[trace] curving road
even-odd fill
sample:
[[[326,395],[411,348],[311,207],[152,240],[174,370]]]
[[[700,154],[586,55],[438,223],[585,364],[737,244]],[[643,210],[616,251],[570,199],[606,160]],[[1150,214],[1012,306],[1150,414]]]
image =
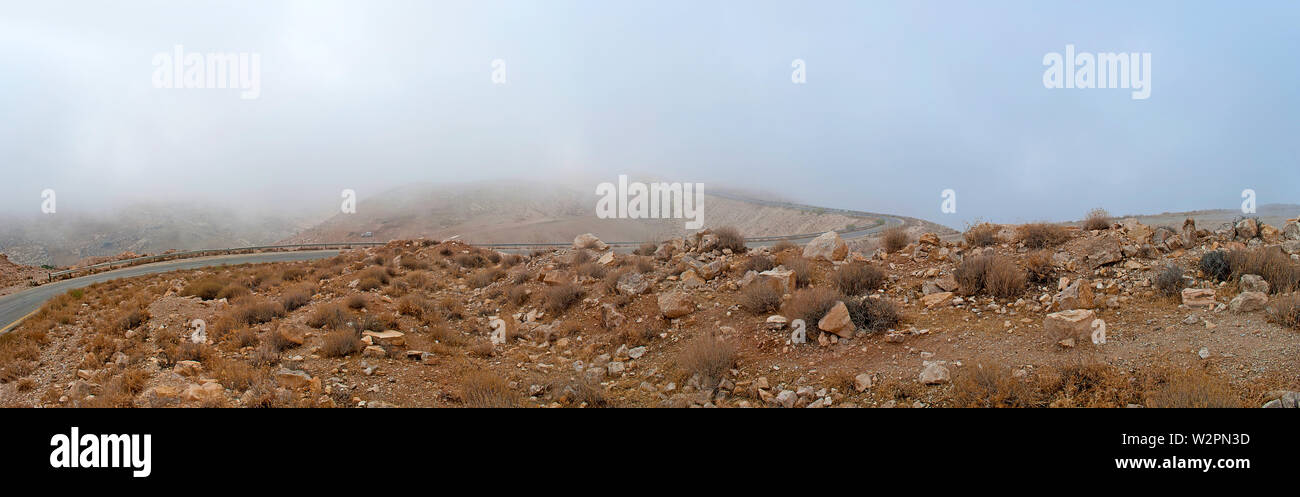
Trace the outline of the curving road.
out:
[[[216,256],[161,262],[130,267],[53,282],[9,295],[0,298],[0,336],[16,327],[24,319],[39,309],[47,300],[73,289],[85,287],[97,283],[115,279],[181,270],[215,266],[312,260],[328,258],[339,254],[340,250],[321,250],[313,251],[273,252],[269,253]]]
[[[0,335],[7,333],[36,311],[48,300],[67,291],[114,279],[213,266],[300,261],[328,258],[339,254],[341,250],[311,250],[213,256],[160,262],[135,266],[57,281],[5,296],[0,298]],[[730,196],[725,194],[720,196],[766,205],[803,210],[840,213],[857,217],[870,217],[884,220],[881,225],[850,231],[840,231],[841,238],[852,239],[870,235],[893,226],[905,225],[905,221],[899,218],[863,212],[838,209],[830,209],[784,202],[776,202]],[[816,233],[783,237],[763,237],[746,242],[749,247],[769,246],[781,241],[806,242],[822,234]],[[477,246],[502,250],[527,250],[541,246],[567,246],[568,244],[482,244]],[[615,248],[630,252],[640,244],[631,242],[614,242]]]

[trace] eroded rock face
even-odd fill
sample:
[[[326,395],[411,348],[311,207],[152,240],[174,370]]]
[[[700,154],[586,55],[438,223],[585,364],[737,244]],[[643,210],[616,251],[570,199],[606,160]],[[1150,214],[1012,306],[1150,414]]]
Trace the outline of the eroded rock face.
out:
[[[1182,290],[1181,295],[1183,304],[1189,307],[1196,308],[1208,308],[1212,307],[1216,304],[1215,297],[1215,290],[1211,289],[1200,289],[1188,288]]]
[[[1048,314],[1044,320],[1044,329],[1048,336],[1055,342],[1066,340],[1072,340],[1076,343],[1091,342],[1092,324],[1096,314],[1091,309],[1072,309]]]
[[[1286,223],[1282,231],[1282,235],[1285,240],[1300,240],[1300,222],[1293,220]]]
[[[664,317],[672,319],[687,315],[695,311],[695,305],[693,300],[686,293],[678,291],[672,291],[659,295],[658,300],[659,308]]]
[[[848,254],[848,249],[847,245],[837,233],[831,231],[823,234],[815,238],[806,245],[804,249],[803,256],[811,259],[819,259],[833,261],[838,261],[843,260]]]
[[[1259,228],[1254,218],[1245,218],[1235,224],[1235,234],[1240,239],[1247,240],[1255,237],[1258,233]]]

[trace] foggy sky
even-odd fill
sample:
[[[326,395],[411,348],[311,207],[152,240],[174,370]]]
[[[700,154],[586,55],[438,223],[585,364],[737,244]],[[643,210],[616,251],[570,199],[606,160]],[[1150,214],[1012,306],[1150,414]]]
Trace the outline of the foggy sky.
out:
[[[404,182],[526,178],[613,181],[619,173],[769,191],[807,203],[915,216],[956,227],[980,219],[1004,222],[1077,219],[1099,205],[1117,214],[1238,207],[1242,188],[1256,189],[1259,203],[1300,203],[1297,48],[1300,44],[1300,4],[1293,2],[873,2],[391,1],[125,2],[4,0],[0,19],[0,213],[38,213],[43,188],[56,189],[60,213],[97,211],[138,201],[213,202],[234,207],[293,212],[337,209],[340,189],[354,188],[363,198]],[[1042,57],[1071,44],[1086,52],[1151,52],[1151,98],[1133,101],[1128,90],[1044,89]],[[179,44],[189,52],[256,52],[261,56],[261,98],[242,101],[237,90],[154,89],[152,57]],[[957,215],[940,213],[940,191],[957,191]],[[792,60],[806,60],[807,84],[791,83]],[[506,85],[492,84],[493,59],[505,61]]]

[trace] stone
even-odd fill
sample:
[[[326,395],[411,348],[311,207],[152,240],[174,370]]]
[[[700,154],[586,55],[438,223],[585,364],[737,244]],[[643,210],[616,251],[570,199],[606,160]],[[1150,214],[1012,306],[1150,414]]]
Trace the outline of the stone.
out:
[[[282,340],[295,345],[296,346],[300,346],[304,344],[306,339],[306,330],[300,328],[295,326],[285,325],[281,325],[275,332]]]
[[[937,234],[930,232],[928,232],[923,234],[919,237],[918,242],[923,245],[937,246],[941,245],[941,241]]]
[[[1210,357],[1210,353],[1208,347],[1201,347],[1197,353],[1198,357],[1202,359],[1207,359]]]
[[[626,364],[621,361],[612,361],[605,365],[607,371],[609,375],[621,375],[626,369]]]
[[[771,315],[765,320],[764,327],[769,330],[774,331],[778,331],[783,329],[788,325],[788,320],[786,317],[779,315]]]
[[[1285,253],[1290,254],[1300,254],[1300,240],[1289,240],[1282,243],[1281,248]]]
[[[568,272],[560,270],[553,270],[542,273],[542,282],[547,285],[554,286],[572,282],[573,278]]]
[[[613,263],[615,259],[615,253],[612,251],[607,252],[598,259],[597,262],[602,265],[609,265]]]
[[[1044,329],[1050,339],[1057,342],[1067,339],[1073,339],[1077,342],[1091,341],[1092,324],[1096,317],[1094,311],[1087,309],[1071,309],[1052,313],[1047,315],[1044,320]]]
[[[869,373],[862,373],[854,377],[854,387],[857,392],[863,392],[869,389],[873,386],[873,376]]]
[[[1246,218],[1237,222],[1235,226],[1235,233],[1238,239],[1248,240],[1255,237],[1258,233],[1258,225],[1255,219],[1251,218]]]
[[[1268,293],[1270,289],[1270,284],[1259,275],[1247,274],[1241,277],[1240,282],[1241,288],[1243,292],[1253,292]]]
[[[625,295],[638,295],[648,290],[651,285],[649,279],[639,272],[631,271],[619,277],[616,283],[616,287],[618,292]]]
[[[775,402],[786,408],[793,408],[798,398],[796,394],[793,390],[784,390],[775,396]]]
[[[80,400],[93,394],[93,388],[92,384],[84,380],[78,379],[71,384],[67,391],[68,397],[74,400]]]
[[[926,361],[918,379],[922,384],[931,385],[936,385],[950,382],[950,372],[945,366],[937,362]]]
[[[622,327],[626,320],[625,315],[618,311],[616,306],[610,303],[605,303],[601,305],[603,325],[607,329],[616,329]]]
[[[1290,220],[1284,226],[1282,232],[1282,237],[1286,240],[1300,240],[1300,222],[1294,220]]]
[[[370,345],[365,347],[362,352],[362,357],[379,358],[383,358],[387,356],[387,352],[382,347],[374,345]]]
[[[688,269],[680,274],[680,279],[686,288],[696,288],[706,284],[706,280],[698,274],[695,269]]]
[[[578,249],[590,249],[600,251],[604,251],[609,247],[592,233],[585,233],[575,237],[573,244],[573,248]]]
[[[286,388],[296,390],[306,388],[311,382],[311,376],[305,371],[282,369],[276,373],[275,378],[279,385]]]
[[[1095,269],[1102,266],[1122,261],[1123,257],[1121,246],[1116,239],[1107,236],[1093,239],[1084,246],[1086,253],[1086,261],[1090,269]]]
[[[363,337],[371,337],[372,343],[392,345],[393,346],[405,346],[405,334],[399,331],[389,330],[380,332],[368,331],[363,332]]]
[[[628,357],[633,360],[641,358],[647,351],[647,346],[638,346],[632,348],[628,350]]]
[[[1267,305],[1268,301],[1267,294],[1261,292],[1247,291],[1240,294],[1230,301],[1229,308],[1235,312],[1243,313],[1261,310]]]
[[[839,234],[833,231],[829,231],[811,240],[804,248],[803,257],[811,259],[819,259],[831,261],[839,261],[844,259],[848,253],[848,247]]]
[[[710,280],[722,272],[724,263],[720,260],[716,260],[710,263],[701,265],[697,268],[697,272],[705,281]]]
[[[189,377],[196,377],[201,373],[203,369],[202,365],[198,361],[188,360],[177,361],[173,368],[173,371],[182,376]]]
[[[953,275],[945,275],[933,281],[942,291],[949,292],[956,292],[958,285]]]
[[[1212,308],[1215,304],[1215,289],[1206,289],[1188,288],[1181,291],[1182,304],[1192,308]]]
[[[792,270],[785,269],[783,266],[758,273],[761,282],[769,284],[783,293],[791,293],[797,288],[797,278],[796,273]]]
[[[1052,302],[1052,308],[1058,310],[1086,309],[1095,307],[1095,295],[1087,280],[1083,279],[1079,279],[1072,282],[1063,290],[1053,297]]]
[[[927,308],[932,308],[949,302],[953,299],[954,295],[952,292],[942,292],[924,296],[921,300],[922,305]]]
[[[678,318],[689,314],[695,311],[695,305],[690,296],[683,292],[677,291],[672,291],[661,294],[657,299],[659,308],[663,316],[670,319]]]
[[[196,384],[191,384],[185,389],[181,395],[182,401],[207,403],[208,402],[219,402],[224,400],[224,390],[220,384],[215,382],[210,382],[202,385]]]
[[[838,301],[831,309],[818,323],[818,328],[826,332],[834,334],[842,338],[851,338],[855,330],[855,328],[846,306],[842,301]]]

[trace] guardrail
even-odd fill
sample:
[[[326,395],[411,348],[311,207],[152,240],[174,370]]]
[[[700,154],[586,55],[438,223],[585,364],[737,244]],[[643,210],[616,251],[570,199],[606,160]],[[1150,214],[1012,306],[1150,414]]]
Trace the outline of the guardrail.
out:
[[[179,251],[107,262],[82,267],[46,273],[50,282],[68,275],[84,272],[93,272],[100,269],[108,269],[170,260],[271,250],[291,250],[336,248],[371,247],[385,245],[389,242],[333,242],[329,243],[316,243],[252,246],[231,248],[222,248]],[[482,248],[501,249],[542,248],[567,247],[572,243],[478,243],[466,242]],[[744,238],[746,242],[765,242],[811,238],[824,234],[824,232],[802,234]],[[637,247],[646,242],[619,241],[605,243],[614,247]],[[841,234],[869,229],[887,223],[883,221],[872,226],[848,228],[833,231]]]

